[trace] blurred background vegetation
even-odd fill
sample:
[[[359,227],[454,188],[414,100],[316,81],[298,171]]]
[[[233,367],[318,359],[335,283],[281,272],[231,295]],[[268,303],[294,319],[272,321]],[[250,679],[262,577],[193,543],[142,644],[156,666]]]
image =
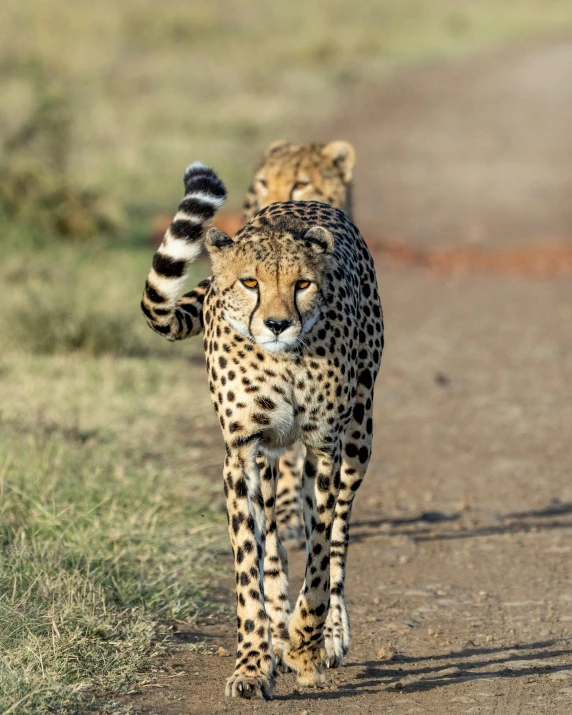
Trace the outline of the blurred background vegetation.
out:
[[[271,3],[261,0],[162,0],[101,0],[97,2],[53,0],[3,0],[0,9],[0,278],[3,300],[0,325],[0,709],[22,712],[76,712],[99,695],[128,690],[159,649],[166,619],[206,618],[213,608],[206,583],[226,542],[222,498],[213,475],[218,473],[218,438],[203,377],[200,340],[172,347],[149,331],[139,313],[139,297],[151,258],[150,237],[154,215],[173,211],[181,197],[183,169],[195,158],[215,167],[229,187],[231,208],[240,206],[254,165],[268,142],[276,138],[321,139],[319,126],[397,66],[459,56],[539,33],[557,31],[572,24],[572,0],[320,0]],[[190,278],[191,282],[209,269],[199,264]]]
[[[267,3],[260,0],[195,0],[190,4],[175,0],[165,0],[159,5],[149,0],[102,0],[98,3],[33,0],[3,0],[0,28],[0,130],[2,137],[2,164],[22,157],[65,175],[73,187],[103,192],[120,208],[143,215],[172,208],[180,192],[180,176],[186,162],[197,157],[215,167],[229,184],[231,204],[239,206],[254,163],[267,142],[279,136],[302,136],[397,65],[461,55],[537,33],[560,29],[572,21],[572,3],[567,0],[379,0],[313,0],[309,2]]]

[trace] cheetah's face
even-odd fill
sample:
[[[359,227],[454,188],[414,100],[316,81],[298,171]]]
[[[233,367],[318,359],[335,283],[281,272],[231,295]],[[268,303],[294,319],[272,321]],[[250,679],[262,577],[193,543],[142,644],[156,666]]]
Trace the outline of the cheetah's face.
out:
[[[321,227],[312,227],[300,239],[283,234],[278,242],[261,240],[259,236],[241,241],[238,233],[236,242],[217,229],[210,229],[206,242],[213,265],[213,274],[223,302],[224,317],[235,330],[270,352],[288,351],[303,343],[304,337],[318,318],[323,302],[323,285],[329,255],[333,249],[333,238],[327,230]]]
[[[342,208],[347,200],[348,187],[351,182],[356,153],[350,143],[343,141],[335,141],[325,146],[317,145],[300,146],[284,141],[275,141],[268,147],[263,164],[259,167],[254,178],[252,188],[256,196],[258,210],[273,203],[290,200],[301,201],[318,201]]]

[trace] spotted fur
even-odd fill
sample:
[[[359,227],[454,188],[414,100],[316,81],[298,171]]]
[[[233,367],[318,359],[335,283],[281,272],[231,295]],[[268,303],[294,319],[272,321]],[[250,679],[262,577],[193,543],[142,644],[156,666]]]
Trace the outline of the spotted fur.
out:
[[[205,240],[214,272],[204,303],[204,343],[211,396],[221,426],[226,448],[223,475],[236,576],[237,602],[237,652],[235,668],[226,685],[227,696],[271,698],[276,664],[281,661],[296,671],[300,685],[319,685],[323,663],[332,668],[341,664],[351,641],[344,589],[350,517],[354,496],[365,474],[371,454],[373,392],[383,347],[383,320],[373,261],[361,234],[342,211],[321,203],[288,201],[270,205],[258,213],[232,238],[215,228],[206,232]],[[302,483],[307,560],[304,583],[292,613],[290,609],[286,554],[277,535],[275,507],[278,457],[299,441],[306,451]],[[184,253],[187,238],[175,237]],[[160,293],[158,305],[172,300]]]
[[[272,203],[289,200],[320,201],[342,209],[351,220],[352,216],[351,194],[353,171],[356,159],[354,147],[346,141],[337,140],[325,145],[316,143],[299,145],[283,140],[277,140],[268,146],[263,160],[256,171],[244,203],[244,220],[248,221],[259,210]],[[304,462],[304,448],[298,444],[293,450],[288,450],[280,460],[278,468],[278,485],[276,499],[277,524],[282,540],[301,541],[303,534],[303,523],[301,493],[301,478]],[[209,277],[182,297],[176,310],[179,319],[172,326],[166,338],[179,340],[199,334],[203,328],[202,316],[203,302],[210,285]]]

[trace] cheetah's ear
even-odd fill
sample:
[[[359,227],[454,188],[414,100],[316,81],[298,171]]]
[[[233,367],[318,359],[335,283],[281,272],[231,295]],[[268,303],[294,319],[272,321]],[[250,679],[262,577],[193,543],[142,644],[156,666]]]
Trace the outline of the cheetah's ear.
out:
[[[291,142],[283,139],[279,139],[272,142],[267,148],[265,152],[265,157],[269,157],[272,153],[281,149],[285,149],[287,146],[291,146]]]
[[[333,253],[334,249],[334,238],[330,232],[325,228],[321,226],[314,226],[307,230],[303,235],[303,239],[307,247],[311,247],[318,252],[328,254]]]
[[[351,182],[353,175],[353,171],[356,161],[356,153],[354,147],[347,141],[338,140],[327,144],[322,150],[322,154],[330,159],[339,169],[342,175],[343,180],[347,185]]]
[[[209,254],[216,254],[228,247],[234,245],[232,238],[218,228],[212,227],[207,232],[205,238],[205,245]]]

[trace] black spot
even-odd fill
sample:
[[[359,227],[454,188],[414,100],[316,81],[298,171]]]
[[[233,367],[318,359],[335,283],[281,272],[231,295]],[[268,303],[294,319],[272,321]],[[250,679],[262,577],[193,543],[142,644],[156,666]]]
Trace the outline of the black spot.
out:
[[[270,399],[266,397],[262,396],[257,396],[255,401],[261,408],[266,409],[274,409],[276,406],[274,402]]]
[[[353,457],[357,456],[358,452],[358,449],[356,445],[352,443],[348,443],[345,449],[346,453],[349,457]]]
[[[360,424],[362,423],[364,415],[364,408],[363,404],[357,403],[356,403],[353,410],[353,418]]]
[[[253,620],[251,619],[247,619],[244,624],[245,631],[248,633],[254,631],[255,625]]]
[[[369,389],[373,386],[372,376],[369,370],[364,370],[359,374],[358,382],[363,385]]]
[[[256,423],[260,425],[269,425],[270,421],[269,417],[264,414],[260,413],[254,413],[252,416],[252,420]]]
[[[320,604],[315,610],[315,614],[319,617],[320,617],[325,613],[326,609],[326,605],[324,604]]]
[[[247,487],[245,480],[241,477],[236,481],[235,486],[235,492],[238,497],[246,497],[248,492]]]
[[[315,477],[316,473],[315,467],[314,466],[310,461],[306,461],[305,464],[305,472],[307,476],[311,478]]]

